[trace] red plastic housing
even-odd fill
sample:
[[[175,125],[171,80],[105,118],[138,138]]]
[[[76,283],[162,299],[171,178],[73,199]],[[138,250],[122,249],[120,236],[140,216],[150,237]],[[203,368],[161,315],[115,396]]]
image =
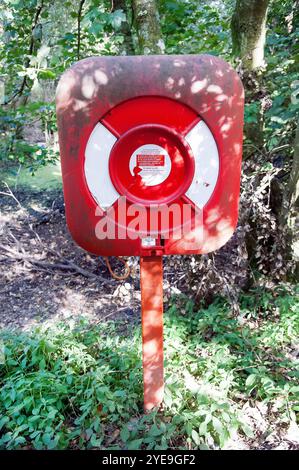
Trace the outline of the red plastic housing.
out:
[[[226,243],[233,233],[237,224],[243,136],[244,94],[242,84],[236,72],[223,60],[210,55],[178,56],[95,57],[79,61],[63,74],[58,86],[56,99],[61,160],[67,224],[74,240],[84,249],[97,255],[158,255],[206,253],[216,250]],[[97,238],[96,227],[102,218],[107,216],[106,207],[102,207],[91,188],[86,171],[87,148],[94,130],[99,123],[107,132],[112,145],[105,151],[105,142],[99,141],[99,152],[94,154],[99,160],[99,172],[101,167],[102,149],[109,160],[107,166],[107,178],[96,191],[110,192],[126,197],[126,208],[136,203],[145,207],[147,220],[150,210],[161,204],[182,206],[189,203],[193,208],[190,217],[194,220],[196,207],[200,208],[202,222],[199,230],[192,228],[178,239],[174,235],[176,228],[170,218],[168,222],[159,220],[155,245],[145,247],[141,238],[132,239],[129,233],[118,236],[117,230],[113,237],[102,239]],[[112,205],[115,209],[117,227],[120,218],[116,199]],[[92,163],[96,169],[95,176],[91,175],[93,188],[96,183],[97,165]],[[152,184],[150,178],[158,174],[157,184]],[[144,179],[143,174],[149,174],[148,182]],[[166,229],[170,232],[167,237],[163,235]],[[205,171],[205,160],[209,166]]]

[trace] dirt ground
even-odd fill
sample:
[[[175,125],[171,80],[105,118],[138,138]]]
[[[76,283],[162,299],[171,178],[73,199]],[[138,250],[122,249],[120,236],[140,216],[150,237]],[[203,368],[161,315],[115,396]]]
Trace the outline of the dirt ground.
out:
[[[65,222],[63,197],[61,190],[36,191],[18,190],[9,195],[2,194],[9,193],[8,188],[2,186],[0,202],[1,217],[0,226],[0,261],[1,269],[0,292],[0,302],[1,306],[0,327],[19,327],[26,329],[45,322],[49,323],[74,318],[83,317],[95,322],[110,317],[121,316],[126,321],[138,320],[140,311],[140,294],[138,277],[133,274],[125,281],[113,280],[103,259],[86,253],[72,241]],[[112,260],[112,267],[120,273],[122,266],[117,260]],[[76,268],[85,270],[87,277],[77,272]],[[69,269],[60,269],[58,265],[67,265],[71,263]],[[134,272],[139,266],[132,266]]]

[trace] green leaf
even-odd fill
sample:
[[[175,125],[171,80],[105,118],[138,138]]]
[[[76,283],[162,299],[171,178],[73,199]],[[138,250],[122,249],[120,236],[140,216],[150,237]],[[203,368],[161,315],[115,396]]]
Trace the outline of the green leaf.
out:
[[[101,447],[103,441],[103,437],[98,438],[97,439],[95,435],[93,435],[90,440],[90,443],[92,447],[96,447],[97,448]]]
[[[47,433],[46,433],[42,436],[42,440],[45,445],[48,446],[48,445],[51,441],[51,434]]]
[[[207,424],[208,423],[204,422],[200,424],[199,429],[199,434],[204,436],[205,435],[207,434]]]
[[[245,384],[246,388],[250,389],[256,382],[257,376],[256,374],[250,374],[247,378]]]
[[[53,71],[45,69],[46,70],[40,70],[38,73],[38,79],[54,79],[56,78],[56,74]]]
[[[122,10],[115,10],[110,16],[110,21],[113,28],[117,30],[118,29],[121,27],[122,23],[126,21],[126,16]]]
[[[212,420],[213,426],[216,431],[220,436],[223,432],[223,425],[220,420],[216,417],[213,417]]]
[[[94,22],[89,29],[89,32],[95,36],[98,36],[100,32],[104,31],[103,30],[103,26],[102,24],[98,22]]]
[[[130,436],[130,433],[127,426],[124,426],[121,431],[120,436],[123,441],[123,442],[127,442]]]
[[[0,421],[0,431],[6,423],[9,422],[9,418],[6,416],[5,416],[1,418]]]
[[[136,450],[140,449],[141,445],[143,441],[143,439],[137,439],[135,440],[134,440],[128,443],[128,450]]]
[[[246,436],[250,438],[254,438],[255,436],[255,435],[252,429],[245,423],[241,423],[241,428]]]
[[[199,446],[201,442],[200,436],[199,435],[197,431],[193,429],[191,435],[193,440],[197,446]]]
[[[163,434],[163,431],[162,430],[158,428],[156,424],[154,424],[149,431],[149,435],[152,436],[161,436],[159,435]]]

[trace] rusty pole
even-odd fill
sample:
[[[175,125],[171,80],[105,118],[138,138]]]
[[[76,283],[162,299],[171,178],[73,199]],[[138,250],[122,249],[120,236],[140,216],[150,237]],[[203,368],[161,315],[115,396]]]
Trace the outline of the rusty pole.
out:
[[[163,399],[164,389],[163,343],[163,273],[162,256],[141,256],[140,261],[141,294],[142,316],[142,330],[143,352],[143,369],[144,391],[144,410],[148,411],[160,405]]]

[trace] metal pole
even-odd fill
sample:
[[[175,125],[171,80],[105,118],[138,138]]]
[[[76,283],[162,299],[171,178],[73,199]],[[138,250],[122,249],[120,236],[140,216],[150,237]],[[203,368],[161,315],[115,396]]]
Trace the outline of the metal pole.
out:
[[[142,316],[142,330],[143,352],[143,369],[144,391],[144,409],[148,411],[155,407],[159,407],[163,399],[164,389],[163,345],[163,273],[162,256],[141,256],[140,261],[141,294]]]

